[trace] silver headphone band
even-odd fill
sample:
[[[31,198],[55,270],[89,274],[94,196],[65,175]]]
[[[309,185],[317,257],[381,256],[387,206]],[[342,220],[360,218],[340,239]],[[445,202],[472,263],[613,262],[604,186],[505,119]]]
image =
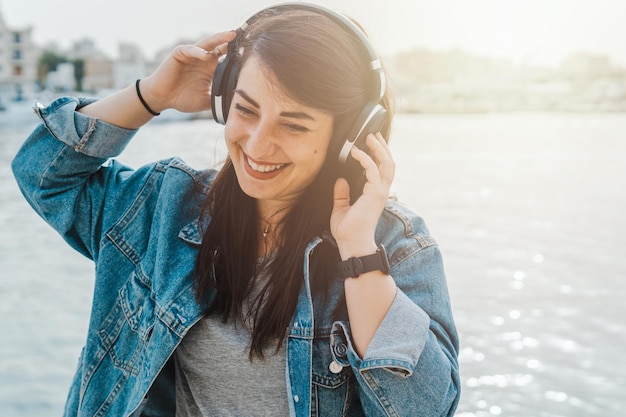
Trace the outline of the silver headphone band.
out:
[[[370,62],[370,69],[378,74],[375,78],[379,81],[379,92],[378,99],[380,100],[384,96],[386,80],[379,56],[371,44],[363,30],[354,22],[344,15],[332,9],[316,4],[304,2],[285,2],[264,8],[264,9],[255,13],[251,16],[240,26],[239,30],[245,32],[251,24],[265,12],[271,10],[289,8],[312,11],[326,16],[330,18],[345,29],[359,38],[361,44],[367,52]]]
[[[226,122],[223,111],[222,102],[223,104],[222,96],[220,95],[216,95],[214,96],[213,97],[213,112],[215,117],[215,121],[221,124],[225,124]]]

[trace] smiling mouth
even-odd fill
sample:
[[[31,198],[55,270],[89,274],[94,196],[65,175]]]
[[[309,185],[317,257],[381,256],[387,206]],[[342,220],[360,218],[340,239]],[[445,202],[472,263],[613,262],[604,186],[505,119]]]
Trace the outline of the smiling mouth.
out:
[[[280,170],[288,164],[259,164],[253,161],[248,157],[246,155],[246,160],[248,165],[253,171],[261,173],[269,173]]]

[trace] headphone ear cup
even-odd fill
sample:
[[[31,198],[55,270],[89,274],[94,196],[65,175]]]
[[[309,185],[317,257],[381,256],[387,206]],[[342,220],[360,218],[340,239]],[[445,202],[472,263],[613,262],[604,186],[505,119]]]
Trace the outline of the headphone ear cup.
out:
[[[225,56],[223,60],[219,62],[215,69],[211,86],[211,107],[214,120],[219,123],[224,124],[225,120],[222,108],[222,99],[224,89],[223,82],[225,74],[228,69],[228,56]]]
[[[229,67],[229,71],[226,75],[224,82],[225,82],[223,94],[222,106],[224,117],[224,121],[227,120],[230,108],[233,98],[237,84],[239,75],[240,67],[238,63],[233,62]]]
[[[387,110],[379,103],[368,103],[363,109],[355,121],[352,128],[347,136],[345,141],[342,145],[338,158],[340,163],[344,163],[348,160],[350,151],[354,145],[363,151],[367,152],[366,138],[368,134],[386,130],[387,120]]]
[[[381,131],[385,131],[387,127],[387,112],[383,106],[378,103],[369,103],[363,110],[355,122],[347,140],[344,143],[339,157],[340,169],[340,175],[344,177],[348,182],[350,186],[350,198],[351,204],[355,202],[363,192],[363,188],[366,182],[365,172],[361,164],[350,156],[350,151],[354,145],[365,152],[369,152],[365,139],[371,133],[375,133]]]
[[[238,77],[239,69],[239,65],[234,63],[229,58],[227,54],[218,64],[215,70],[211,90],[211,105],[213,117],[215,121],[222,124],[226,123],[227,118]]]

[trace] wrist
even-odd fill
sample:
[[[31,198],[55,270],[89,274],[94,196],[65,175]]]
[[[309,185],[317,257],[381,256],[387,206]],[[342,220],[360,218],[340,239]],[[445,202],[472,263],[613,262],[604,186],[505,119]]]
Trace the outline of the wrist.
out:
[[[341,262],[337,265],[339,276],[344,279],[349,278],[356,278],[363,274],[375,271],[381,271],[386,275],[390,275],[390,267],[385,247],[383,245],[379,245],[374,252],[364,256],[352,257]]]
[[[377,246],[374,240],[369,241],[364,240],[363,241],[340,243],[338,241],[338,248],[340,256],[343,261],[353,257],[359,257],[368,255],[373,253],[377,250]]]
[[[164,110],[168,108],[166,101],[158,92],[158,85],[151,77],[147,77],[138,80],[137,86],[138,90],[138,95],[143,99],[142,104],[148,112],[155,116],[159,114]]]

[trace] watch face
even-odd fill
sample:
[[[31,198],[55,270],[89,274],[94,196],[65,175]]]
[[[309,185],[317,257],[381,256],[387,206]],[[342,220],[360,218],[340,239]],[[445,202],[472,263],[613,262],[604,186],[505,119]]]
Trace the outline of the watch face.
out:
[[[381,244],[378,247],[377,252],[379,253],[382,266],[380,269],[385,273],[388,274],[390,273],[390,268],[388,260],[388,258],[385,247]]]

